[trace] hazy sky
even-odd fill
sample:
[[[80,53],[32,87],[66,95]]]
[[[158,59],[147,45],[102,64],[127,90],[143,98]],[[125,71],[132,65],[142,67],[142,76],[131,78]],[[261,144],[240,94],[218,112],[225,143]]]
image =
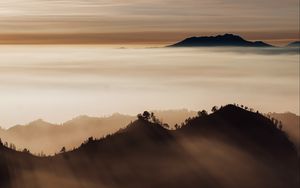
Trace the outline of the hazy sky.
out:
[[[6,43],[39,42],[58,42],[56,41],[71,43],[83,42],[108,44],[113,43],[169,43],[191,35],[199,35],[225,33],[226,32],[240,34],[250,39],[256,40],[264,40],[272,43],[283,44],[295,40],[299,37],[298,33],[299,11],[299,0],[178,0],[61,0],[1,0],[0,5],[0,43]]]

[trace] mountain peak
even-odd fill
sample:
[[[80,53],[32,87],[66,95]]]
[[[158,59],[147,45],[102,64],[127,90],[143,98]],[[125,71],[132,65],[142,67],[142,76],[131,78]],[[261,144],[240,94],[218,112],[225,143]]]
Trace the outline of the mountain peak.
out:
[[[29,123],[31,124],[44,123],[46,123],[43,119],[39,118],[41,119],[37,119]]]
[[[229,33],[225,33],[224,35],[219,35],[216,37],[225,38],[230,38],[241,39],[243,38],[238,35],[233,34]]]
[[[207,36],[193,37],[187,38],[175,44],[168,46],[169,47],[272,47],[272,46],[268,44],[261,41],[257,41],[253,42],[245,40],[241,36],[227,33],[223,35],[211,36]]]
[[[214,113],[208,115],[196,117],[188,121],[186,125],[181,128],[184,133],[185,131],[193,134],[206,135],[217,135],[223,138],[231,140],[237,144],[248,145],[258,145],[265,150],[268,150],[269,152],[278,154],[283,153],[291,153],[295,152],[292,142],[288,139],[282,129],[274,120],[264,116],[258,112],[252,112],[253,110],[245,106],[227,105],[222,107]]]
[[[38,119],[36,120],[35,120],[31,122],[27,125],[25,126],[31,126],[36,127],[37,126],[44,127],[54,125],[50,123],[45,121],[42,119]]]
[[[142,120],[138,119],[130,124],[125,128],[119,131],[119,133],[124,133],[129,134],[132,136],[136,136],[141,137],[139,136],[146,137],[154,137],[158,139],[162,139],[164,137],[169,135],[169,134],[168,130],[163,127],[159,124],[150,122],[146,120]]]

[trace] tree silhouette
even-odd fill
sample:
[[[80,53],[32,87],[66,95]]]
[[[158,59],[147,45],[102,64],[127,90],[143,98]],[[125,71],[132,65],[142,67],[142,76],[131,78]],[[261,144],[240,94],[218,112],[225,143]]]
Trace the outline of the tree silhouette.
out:
[[[138,114],[137,117],[139,120],[143,120],[144,119],[142,115],[143,114]]]
[[[30,153],[30,151],[26,148],[24,148],[22,152],[26,153]]]
[[[277,119],[274,119],[274,123],[276,127],[278,126],[279,122]]]
[[[188,117],[185,121],[185,124],[187,124],[192,120],[190,116],[189,119]],[[202,115],[199,115],[200,111],[199,113],[198,111],[198,116],[200,116]]]
[[[198,114],[199,117],[203,116],[207,116],[208,114],[206,110],[201,110],[203,111],[199,111]]]
[[[143,114],[138,114],[137,117],[139,120],[144,120],[149,121],[149,120],[151,116],[151,115],[148,111],[144,111]]]
[[[213,106],[211,110],[213,113],[217,111],[218,109],[218,107],[217,106]]]
[[[152,122],[158,124],[162,124],[160,120],[157,118],[156,117],[154,113],[152,111],[150,117],[152,121]]]
[[[91,142],[95,139],[93,137],[89,137],[88,140],[88,142]]]
[[[61,147],[63,148],[60,150],[60,153],[65,153],[66,152],[66,148],[65,147]]]
[[[143,114],[143,116],[145,120],[149,120],[151,115],[148,111],[144,111]]]
[[[90,143],[94,141],[94,138],[93,137],[89,137],[88,139],[84,141],[84,144]]]
[[[168,129],[170,127],[167,123],[163,123],[162,126],[163,127]]]
[[[10,143],[9,146],[10,149],[15,150],[16,150],[16,146],[12,143]]]
[[[281,121],[280,120],[279,123],[278,127],[281,131],[283,127],[283,125]]]
[[[45,157],[46,156],[42,150],[39,154],[38,152],[38,156],[43,157]]]

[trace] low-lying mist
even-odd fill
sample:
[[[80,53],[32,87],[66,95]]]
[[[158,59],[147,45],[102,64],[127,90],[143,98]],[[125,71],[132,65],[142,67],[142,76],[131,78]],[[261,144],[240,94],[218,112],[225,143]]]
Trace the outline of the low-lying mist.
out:
[[[295,53],[284,53],[279,50],[245,48],[241,49],[208,48],[186,49],[153,48],[145,49],[110,49],[99,46],[38,46],[23,45],[19,46],[0,46],[0,87],[1,93],[0,104],[0,125],[5,128],[17,124],[23,124],[39,118],[52,122],[61,123],[80,114],[85,114],[93,116],[107,115],[116,112],[134,115],[146,109],[170,109],[187,108],[191,110],[207,109],[216,104],[224,104],[234,102],[251,105],[255,108],[265,112],[274,111],[278,112],[291,111],[299,114],[299,55]]]
[[[169,145],[166,153],[151,153],[151,149],[146,153],[135,152],[130,155],[130,150],[124,157],[119,150],[121,156],[103,157],[96,159],[88,155],[84,154],[79,155],[75,158],[61,157],[54,159],[55,163],[46,163],[47,159],[41,159],[36,165],[29,166],[16,175],[15,179],[12,183],[12,188],[27,187],[41,187],[50,188],[63,186],[72,188],[115,187],[139,187],[142,181],[146,187],[158,186],[162,187],[166,185],[173,187],[202,185],[200,186],[213,187],[235,188],[242,187],[248,188],[259,187],[281,187],[283,183],[291,183],[276,179],[277,174],[280,174],[277,167],[273,169],[269,164],[259,160],[259,157],[251,155],[242,149],[216,140],[201,138],[177,138],[177,145]],[[14,169],[10,169],[12,174],[14,174]],[[83,170],[83,166],[88,167]],[[118,153],[117,149],[114,153]],[[74,166],[76,164],[78,168]]]

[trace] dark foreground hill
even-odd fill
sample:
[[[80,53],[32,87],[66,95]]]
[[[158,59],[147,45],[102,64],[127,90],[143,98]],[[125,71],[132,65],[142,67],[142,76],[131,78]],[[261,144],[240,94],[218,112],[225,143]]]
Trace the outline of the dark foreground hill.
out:
[[[50,157],[36,157],[24,152],[17,152],[0,145],[0,187],[24,188],[47,187],[98,188],[105,187],[112,188],[123,187],[134,188],[163,187],[180,188],[184,187],[225,188],[256,188],[271,187],[275,188],[298,187],[297,156],[294,146],[280,129],[269,119],[257,113],[250,112],[232,105],[227,105],[209,116],[204,112],[193,118],[189,118],[183,126],[175,130],[165,129],[159,122],[153,121],[148,118],[141,117],[123,129],[114,134],[98,140],[90,139],[84,143],[77,149]]]
[[[248,41],[237,35],[229,34],[223,34],[225,35],[209,36],[199,37],[195,37],[187,38],[179,42],[169,46],[167,47],[273,47],[272,45],[265,43],[261,41],[256,41],[254,42]]]

